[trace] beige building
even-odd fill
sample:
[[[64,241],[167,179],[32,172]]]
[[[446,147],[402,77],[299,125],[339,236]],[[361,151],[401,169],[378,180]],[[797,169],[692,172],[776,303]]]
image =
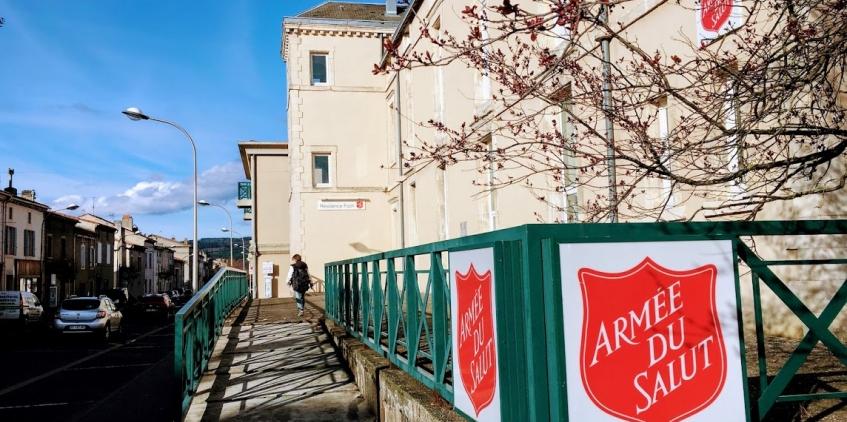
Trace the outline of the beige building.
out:
[[[526,183],[488,192],[484,185],[510,177],[510,170],[483,170],[483,161],[466,161],[440,169],[434,165],[414,169],[401,158],[417,151],[423,142],[436,144],[447,141],[443,135],[422,123],[434,119],[455,128],[480,116],[498,116],[497,82],[459,60],[440,67],[421,67],[374,76],[372,66],[384,60],[383,38],[390,38],[401,52],[428,51],[437,58],[446,53],[421,40],[421,27],[426,26],[430,32],[466,34],[469,29],[461,14],[468,1],[417,0],[398,10],[391,0],[384,5],[331,2],[322,4],[283,21],[282,56],[287,66],[289,143],[274,144],[279,153],[259,155],[260,143],[240,143],[241,156],[254,198],[242,202],[252,210],[254,244],[250,266],[262,281],[262,242],[288,244],[273,260],[272,295],[288,295],[281,278],[289,254],[300,253],[310,265],[312,275],[321,282],[324,262],[530,223],[576,223],[586,221],[588,204],[605,194],[606,188],[599,180],[595,187],[575,184],[571,173],[555,178],[549,173],[531,177],[531,188]],[[667,40],[681,28],[687,37],[697,39],[694,12],[669,2],[654,9],[647,3],[615,10],[611,20],[632,23],[627,30],[638,35],[649,50],[681,48]],[[767,206],[760,219],[846,218],[843,193],[822,197],[810,197]],[[829,244],[822,248],[805,247],[807,239],[796,237],[779,244],[757,244],[766,255],[798,258],[840,256],[846,251],[843,244]],[[521,106],[523,110],[544,110],[538,114],[548,128],[555,124],[568,134],[566,89],[543,99],[526,100]],[[672,198],[662,220],[714,218],[708,213],[695,213],[705,204],[721,200],[720,192],[709,200]],[[680,104],[664,99],[653,102],[659,117],[651,132],[662,138],[685,114]],[[489,151],[507,143],[495,118],[480,118],[473,128],[479,136],[471,142]],[[645,191],[636,207],[668,199],[667,188],[661,180],[647,180],[640,185]],[[555,29],[540,36],[540,42],[552,51],[562,51],[567,35]],[[832,280],[827,276],[808,276],[827,280],[819,290],[799,293],[806,298],[829,295],[843,277],[836,274]],[[256,192],[276,202],[263,204],[254,200]],[[612,43],[612,57],[623,54],[622,48]],[[658,25],[659,22],[680,22],[679,27]],[[622,215],[622,221],[645,220]],[[731,195],[736,192],[731,186],[723,191]],[[656,31],[657,26],[671,32]]]
[[[251,142],[240,142],[239,147],[246,178],[249,182],[239,184],[238,207],[244,210],[244,219],[253,223],[250,235],[253,239],[249,251],[248,263],[251,287],[254,297],[289,297],[290,293],[284,280],[290,260],[290,218],[289,205],[291,198],[288,144],[280,142]]]
[[[36,292],[41,296],[42,276],[42,245],[44,226],[44,214],[48,211],[48,207],[35,201],[35,192],[30,190],[22,191],[19,196],[10,179],[9,187],[0,193],[0,230],[2,234],[0,256],[0,275],[2,275],[2,290],[15,290]]]

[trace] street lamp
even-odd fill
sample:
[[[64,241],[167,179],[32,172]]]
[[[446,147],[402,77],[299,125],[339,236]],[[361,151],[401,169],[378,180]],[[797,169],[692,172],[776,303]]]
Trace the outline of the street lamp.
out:
[[[233,267],[233,240],[231,231],[232,227],[232,220],[231,213],[224,207],[218,204],[213,204],[205,200],[201,200],[196,203],[203,206],[214,206],[219,208],[223,210],[227,214],[229,222],[230,230],[230,258],[229,265]]]
[[[59,211],[72,210],[70,211],[78,209],[80,206],[77,204],[73,203],[64,208],[56,210],[51,209],[50,211],[58,212]]]
[[[230,233],[230,237],[232,240],[232,234],[234,233],[240,237],[241,237],[242,241],[242,270],[246,270],[246,264],[244,258],[244,252],[246,247],[246,242],[244,236],[239,233],[231,228],[229,229],[222,227],[221,230],[223,232],[228,232]]]
[[[195,252],[192,259],[192,289],[196,292],[198,288],[198,273],[199,269],[198,260],[198,209],[197,205],[198,189],[197,152],[195,142],[188,132],[183,128],[175,123],[165,120],[152,117],[145,114],[138,108],[134,107],[130,107],[121,112],[134,121],[145,120],[149,120],[158,122],[172,126],[184,134],[192,146],[193,162],[193,249]]]

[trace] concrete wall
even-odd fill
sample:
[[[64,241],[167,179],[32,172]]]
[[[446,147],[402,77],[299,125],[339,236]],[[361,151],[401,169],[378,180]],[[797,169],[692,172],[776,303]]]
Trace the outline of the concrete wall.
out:
[[[453,411],[451,405],[404,372],[392,366],[389,361],[346,333],[342,327],[336,325],[330,321],[325,322],[331,339],[352,372],[354,380],[368,406],[378,415],[381,422],[428,422],[432,421],[461,422],[467,421],[457,413]]]

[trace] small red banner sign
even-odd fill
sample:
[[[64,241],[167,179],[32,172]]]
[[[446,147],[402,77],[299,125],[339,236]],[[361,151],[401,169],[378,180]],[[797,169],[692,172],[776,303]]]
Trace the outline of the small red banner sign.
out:
[[[677,421],[693,415],[711,404],[723,389],[727,373],[726,352],[715,303],[716,267],[710,264],[683,271],[666,269],[648,257],[634,267],[622,273],[609,273],[583,267],[577,272],[583,298],[583,318],[580,353],[580,372],[583,384],[590,399],[606,413],[629,421]]]
[[[480,276],[472,263],[465,274],[455,272],[458,314],[453,317],[458,318],[457,330],[454,334],[458,347],[458,370],[464,387],[477,415],[492,402],[495,397],[497,362],[492,303],[492,274],[490,270]]]

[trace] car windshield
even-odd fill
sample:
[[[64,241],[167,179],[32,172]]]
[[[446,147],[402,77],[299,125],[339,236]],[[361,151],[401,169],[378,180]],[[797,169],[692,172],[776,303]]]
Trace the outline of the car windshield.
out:
[[[65,300],[62,305],[62,309],[75,311],[84,310],[93,310],[98,308],[100,304],[100,301],[96,299],[72,299],[70,300]]]

